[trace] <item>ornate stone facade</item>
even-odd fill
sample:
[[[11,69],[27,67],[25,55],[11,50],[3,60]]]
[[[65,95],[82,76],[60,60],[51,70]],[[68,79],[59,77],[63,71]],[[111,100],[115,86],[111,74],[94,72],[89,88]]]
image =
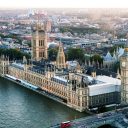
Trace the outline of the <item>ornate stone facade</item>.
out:
[[[47,93],[60,100],[68,106],[77,110],[81,112],[86,110],[92,107],[97,107],[97,102],[95,101],[101,101],[96,98],[102,96],[104,97],[100,99],[104,101],[99,105],[106,105],[117,102],[114,99],[118,94],[119,90],[115,91],[116,86],[114,84],[103,82],[96,80],[96,72],[92,73],[93,77],[87,75],[82,73],[82,68],[77,62],[75,70],[70,69],[63,70],[66,68],[65,57],[63,49],[62,44],[59,45],[59,48],[56,63],[54,64],[50,63],[47,59],[47,35],[45,31],[45,27],[43,24],[37,23],[32,29],[32,65],[30,63],[29,66],[25,57],[23,57],[23,62],[9,62],[8,58],[1,57],[0,60],[0,75],[4,77],[6,77],[6,73],[7,74],[14,77],[20,81],[24,81],[38,87]],[[114,102],[105,101],[110,98],[109,97],[113,98],[113,101]],[[102,91],[98,90],[96,91],[94,90],[98,88],[103,90]],[[123,87],[126,87],[127,82],[126,84],[125,82]],[[124,58],[124,60],[128,60],[126,59]],[[124,71],[125,73],[128,71]]]
[[[3,76],[3,75],[8,73],[9,59],[9,58],[4,56],[3,54],[0,58],[0,75]]]
[[[125,48],[124,54],[121,56],[120,61],[121,75],[121,83],[122,81],[121,86],[121,100],[122,104],[128,104],[128,42],[127,40],[127,44]]]
[[[40,23],[36,23],[32,28],[32,59],[38,61],[42,59],[46,59],[48,58],[47,51],[47,34],[45,29],[45,25]]]
[[[56,61],[56,65],[58,69],[61,69],[66,68],[65,57],[65,56],[62,45],[63,44],[59,43],[59,48]]]
[[[66,85],[56,80],[56,81],[51,78],[55,78],[54,75],[55,75],[54,71],[48,71],[44,74],[40,74],[40,73],[29,70],[29,66],[28,65],[24,65],[20,66],[23,68],[18,67],[16,63],[11,63],[13,64],[9,65],[8,70],[9,71],[8,74],[17,78],[28,82],[39,87],[43,90],[47,91],[47,92],[55,95],[61,98],[66,102],[68,106],[73,108],[79,111],[85,111],[83,110],[87,109],[87,98],[88,96],[87,91],[87,87],[77,86],[79,85],[75,83],[74,85],[73,81],[76,80],[78,84],[81,79],[81,77],[77,77],[77,75],[75,76],[71,76],[71,74],[67,77],[69,78],[66,84]],[[74,87],[74,86],[76,86],[75,90]]]

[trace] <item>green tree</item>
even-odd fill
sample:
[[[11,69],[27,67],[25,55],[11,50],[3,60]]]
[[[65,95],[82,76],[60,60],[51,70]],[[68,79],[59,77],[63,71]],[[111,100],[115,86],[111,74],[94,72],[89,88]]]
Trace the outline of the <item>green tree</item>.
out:
[[[84,62],[85,59],[84,52],[82,49],[78,48],[71,48],[69,49],[68,50],[67,54],[67,58],[69,61],[73,60],[77,60],[81,63]]]
[[[117,50],[117,48],[121,47],[124,48],[126,46],[123,44],[121,45],[116,45],[110,48],[110,53],[113,54],[113,52]]]
[[[90,59],[92,63],[93,60],[96,64],[97,62],[98,61],[101,65],[103,62],[103,58],[98,54],[93,55]]]
[[[48,51],[48,56],[49,60],[54,61],[55,61],[57,56],[58,50],[58,48],[50,48]]]
[[[72,32],[72,30],[71,29],[67,27],[62,27],[64,28],[60,28],[60,32],[64,33],[65,32]]]
[[[27,59],[30,59],[30,55],[26,53],[20,52],[19,50],[15,49],[0,49],[0,55],[2,55],[9,56],[10,60],[20,60],[24,57],[22,56],[26,56]]]
[[[65,27],[61,28],[63,27],[60,28],[60,32],[64,33],[65,32],[70,32],[72,34],[76,33],[80,34],[84,34],[89,33],[90,34],[94,33],[98,33],[102,30],[95,28],[81,27],[82,26],[78,27]]]
[[[28,41],[27,43],[30,48],[32,46],[31,41]]]
[[[4,36],[1,32],[0,34],[0,37],[3,38],[4,38]]]

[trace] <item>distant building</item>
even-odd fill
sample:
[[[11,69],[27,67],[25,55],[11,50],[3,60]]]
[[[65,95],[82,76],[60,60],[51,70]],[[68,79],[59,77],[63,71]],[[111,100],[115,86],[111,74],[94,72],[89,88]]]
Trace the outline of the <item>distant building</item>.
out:
[[[109,51],[108,52],[105,57],[104,55],[103,58],[103,65],[104,67],[108,66],[106,67],[111,67],[114,63],[118,62],[120,58],[124,53],[124,48],[117,48],[116,51],[113,52],[113,57]]]
[[[47,20],[49,21],[46,21],[45,26],[46,26],[46,30],[47,32],[51,32],[52,26],[51,21]]]

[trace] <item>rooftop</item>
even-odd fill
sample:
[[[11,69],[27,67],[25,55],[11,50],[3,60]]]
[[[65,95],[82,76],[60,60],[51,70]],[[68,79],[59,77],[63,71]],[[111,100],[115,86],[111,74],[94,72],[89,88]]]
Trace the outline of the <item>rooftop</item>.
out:
[[[116,78],[111,77],[103,75],[98,75],[96,78],[96,80],[101,81],[106,83],[110,83],[116,85],[121,85],[121,80]]]
[[[11,64],[11,66],[24,70],[24,64],[14,62],[14,63]]]
[[[116,78],[117,74],[117,73],[104,69],[97,69],[93,67],[88,67],[87,70],[86,74],[91,75],[92,71],[95,69],[97,75],[99,75],[112,76],[114,78]]]
[[[55,76],[53,78],[63,81],[63,82],[67,82],[67,79],[61,78],[63,77]]]

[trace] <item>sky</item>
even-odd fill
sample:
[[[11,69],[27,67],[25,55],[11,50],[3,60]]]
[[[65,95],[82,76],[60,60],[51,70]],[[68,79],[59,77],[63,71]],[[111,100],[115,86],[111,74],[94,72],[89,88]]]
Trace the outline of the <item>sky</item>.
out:
[[[128,8],[128,0],[0,0],[0,8]]]

